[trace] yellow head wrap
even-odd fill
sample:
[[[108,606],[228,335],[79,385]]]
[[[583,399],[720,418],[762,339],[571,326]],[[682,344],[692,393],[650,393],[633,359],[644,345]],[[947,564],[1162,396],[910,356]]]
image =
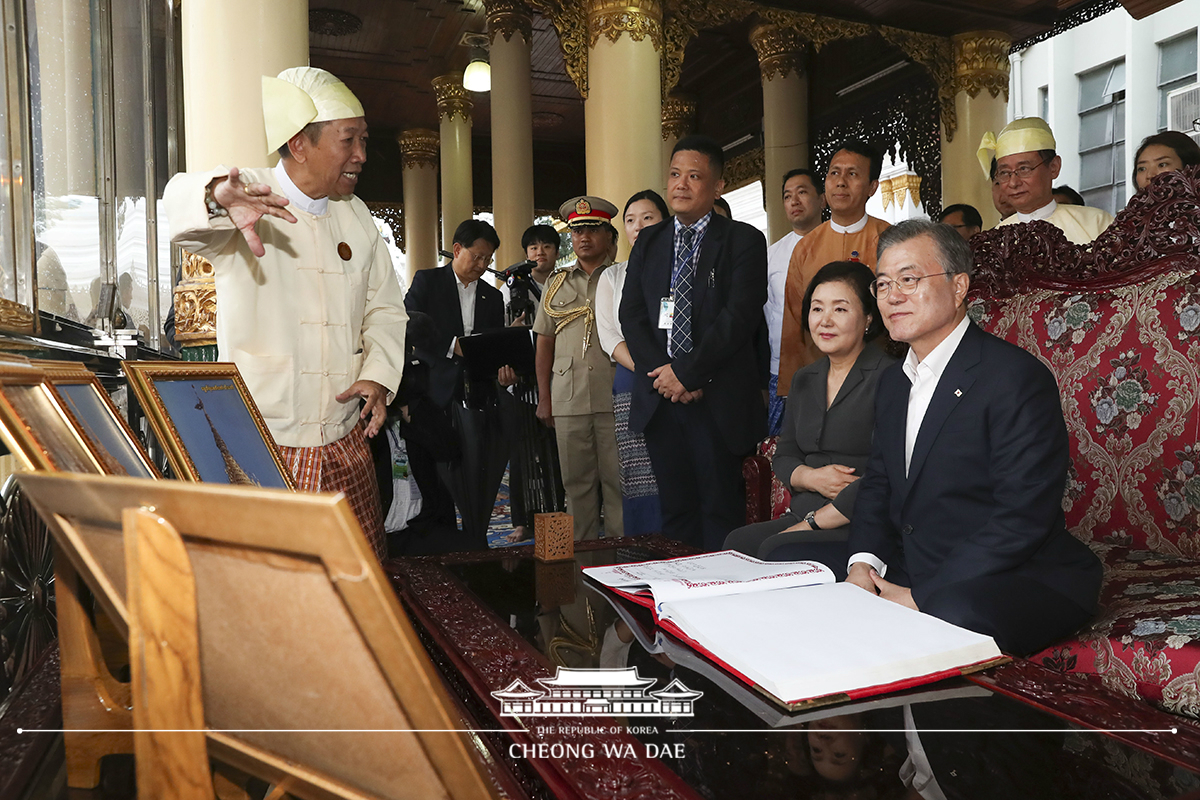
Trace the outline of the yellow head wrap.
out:
[[[1056,149],[1056,143],[1050,127],[1045,121],[1037,116],[1015,120],[1004,127],[998,135],[989,132],[984,135],[977,153],[977,157],[985,175],[990,176],[992,158],[1000,159],[1007,156],[1025,152]]]
[[[361,117],[365,116],[362,105],[343,82],[325,70],[309,67],[298,67],[285,70],[276,77],[262,76],[263,109],[268,152],[276,151],[293,136],[310,123]]]

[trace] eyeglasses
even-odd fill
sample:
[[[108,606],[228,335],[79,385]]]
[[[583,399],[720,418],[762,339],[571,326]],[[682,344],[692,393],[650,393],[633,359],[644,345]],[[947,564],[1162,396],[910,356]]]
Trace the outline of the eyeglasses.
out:
[[[896,286],[899,293],[903,295],[911,295],[915,293],[920,281],[927,278],[953,274],[950,270],[922,276],[907,274],[896,280],[884,278],[879,279],[873,282],[870,287],[872,294],[879,300],[885,299],[890,293],[892,286]]]
[[[1033,166],[1025,165],[1019,166],[1012,170],[999,170],[996,174],[996,181],[1001,184],[1006,184],[1015,176],[1021,180],[1025,180],[1038,168],[1048,163],[1044,160]]]

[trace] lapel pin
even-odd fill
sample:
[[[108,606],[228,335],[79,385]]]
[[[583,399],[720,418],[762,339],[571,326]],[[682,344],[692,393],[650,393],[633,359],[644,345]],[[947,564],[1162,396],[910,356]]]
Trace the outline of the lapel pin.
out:
[[[337,247],[337,251],[340,258],[345,261],[349,261],[353,255],[350,246],[345,242],[340,242]]]
[[[954,393],[956,397],[961,397],[962,393],[961,389],[956,389]]]

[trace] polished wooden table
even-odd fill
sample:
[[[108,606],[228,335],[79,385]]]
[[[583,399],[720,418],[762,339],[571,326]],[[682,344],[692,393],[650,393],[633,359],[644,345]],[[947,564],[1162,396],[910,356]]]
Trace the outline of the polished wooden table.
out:
[[[490,760],[509,771],[526,797],[591,798],[745,798],[917,797],[898,777],[912,747],[905,735],[905,707],[941,789],[948,798],[1025,797],[1066,798],[1200,797],[1200,726],[1079,680],[1021,661],[974,676],[942,682],[907,695],[789,716],[709,665],[667,666],[634,644],[628,662],[663,688],[672,677],[703,693],[689,718],[507,717],[492,692],[508,689],[516,679],[535,689],[559,667],[597,667],[620,600],[583,580],[579,567],[685,555],[693,552],[661,536],[579,543],[574,561],[546,564],[533,560],[531,546],[388,561],[385,566],[433,661],[466,711]],[[630,603],[624,607],[633,623],[653,627],[645,610]]]

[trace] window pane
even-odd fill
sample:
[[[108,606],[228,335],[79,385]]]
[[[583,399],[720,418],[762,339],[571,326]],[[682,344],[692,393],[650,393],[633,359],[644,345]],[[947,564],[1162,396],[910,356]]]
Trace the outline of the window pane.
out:
[[[1043,120],[1048,120],[1048,112],[1049,108],[1048,95],[1048,87],[1041,87],[1039,90],[1039,101],[1040,115]]]
[[[1125,89],[1125,66],[1124,61],[1119,61],[1114,64],[1110,73],[1103,92],[1104,99],[1106,100],[1118,92],[1123,92]]]
[[[1158,84],[1163,84],[1197,72],[1197,42],[1196,31],[1159,45],[1159,71]]]
[[[1106,102],[1104,90],[1112,70],[1112,65],[1108,65],[1079,75],[1079,84],[1080,94],[1079,109],[1082,111],[1094,108]]]
[[[1080,175],[1081,191],[1109,185],[1112,183],[1113,169],[1113,153],[1111,149],[1104,149],[1081,155]]]
[[[1080,115],[1080,135],[1079,150],[1084,151],[1112,143],[1113,128],[1112,124],[1113,112],[1112,107],[1107,107]]]
[[[1177,80],[1164,84],[1159,91],[1158,131],[1164,131],[1168,126],[1168,97],[1171,92],[1177,89],[1182,88],[1196,82],[1196,75],[1193,73]],[[1182,127],[1186,128],[1186,124]]]
[[[1132,172],[1132,165],[1127,165],[1125,159],[1125,145],[1123,142],[1113,147],[1113,156],[1114,174],[1112,179],[1115,184],[1124,185],[1127,175]]]
[[[1115,110],[1113,132],[1113,142],[1119,142],[1124,141],[1125,137],[1125,101],[1122,99],[1115,104]]]
[[[1112,213],[1112,188],[1107,187],[1091,191],[1085,191],[1081,192],[1087,206],[1098,208]]]
[[[91,9],[88,4],[62,0],[27,0],[27,16],[33,150],[31,161],[34,198],[34,236],[39,268],[39,281],[59,294],[49,293],[45,310],[79,320],[86,320],[99,296],[101,278],[100,221],[96,182],[95,130],[93,86],[98,84],[99,59],[93,50]]]

